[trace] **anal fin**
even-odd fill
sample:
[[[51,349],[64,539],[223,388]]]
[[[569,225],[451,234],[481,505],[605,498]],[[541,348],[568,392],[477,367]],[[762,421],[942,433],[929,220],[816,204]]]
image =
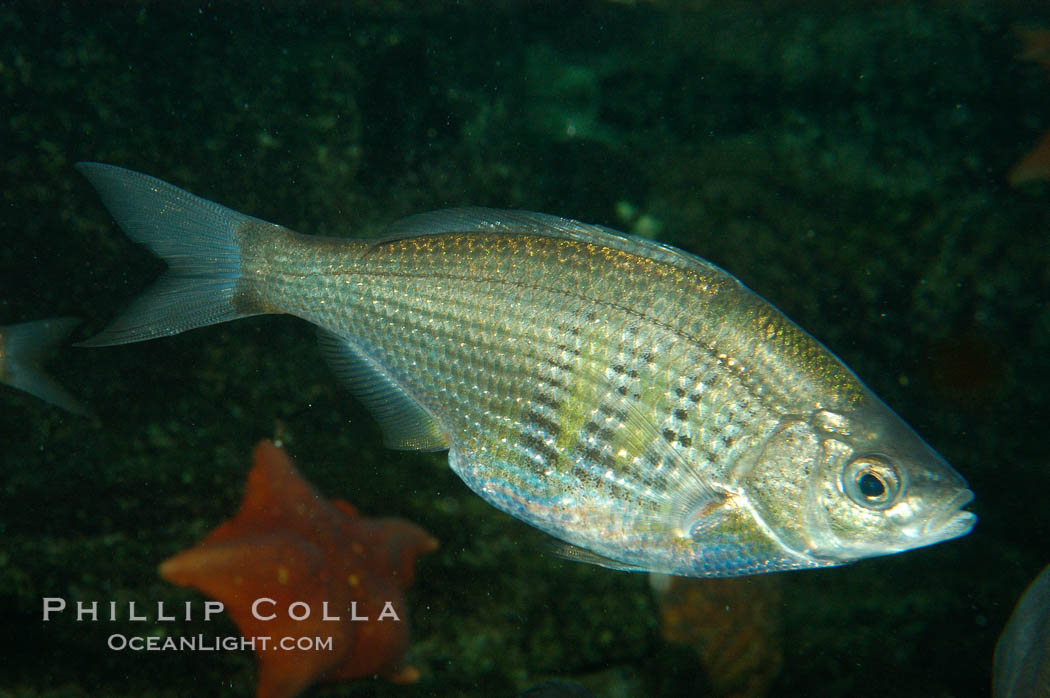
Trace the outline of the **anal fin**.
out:
[[[551,541],[549,550],[552,554],[563,559],[589,564],[620,571],[643,572],[648,570],[647,568],[619,561],[562,541]]]
[[[332,370],[362,402],[379,424],[387,447],[400,450],[438,451],[449,448],[449,444],[436,421],[411,397],[347,340],[324,329],[319,329],[318,334],[320,348]]]

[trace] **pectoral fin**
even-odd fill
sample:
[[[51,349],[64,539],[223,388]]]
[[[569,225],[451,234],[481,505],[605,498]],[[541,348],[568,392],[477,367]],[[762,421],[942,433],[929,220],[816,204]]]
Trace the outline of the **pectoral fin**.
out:
[[[581,389],[597,406],[588,419],[602,434],[596,445],[599,449],[598,468],[594,474],[601,478],[623,483],[624,495],[640,510],[631,512],[632,516],[658,518],[663,525],[670,525],[678,536],[686,538],[705,528],[716,525],[722,520],[730,494],[715,482],[695,463],[689,461],[659,430],[657,416],[643,412],[643,407],[627,395],[609,387],[608,380],[591,368],[585,361],[577,368],[578,380],[587,381],[590,385]]]

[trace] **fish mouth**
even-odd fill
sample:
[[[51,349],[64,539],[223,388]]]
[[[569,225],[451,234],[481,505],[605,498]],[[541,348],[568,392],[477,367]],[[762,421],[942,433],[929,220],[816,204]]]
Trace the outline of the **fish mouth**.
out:
[[[923,529],[923,536],[931,539],[931,542],[938,542],[958,537],[969,533],[975,524],[977,519],[976,513],[961,510],[974,499],[974,493],[968,489],[963,489],[953,497],[937,511],[936,515],[929,520]]]

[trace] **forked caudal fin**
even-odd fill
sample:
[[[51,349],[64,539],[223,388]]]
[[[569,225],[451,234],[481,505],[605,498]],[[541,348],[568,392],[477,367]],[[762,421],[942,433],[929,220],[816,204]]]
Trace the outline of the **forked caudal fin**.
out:
[[[189,193],[153,177],[119,167],[97,163],[83,162],[76,166],[97,190],[104,203],[119,225],[131,239],[145,245],[168,264],[168,270],[114,322],[99,334],[83,342],[79,346],[107,346],[141,341],[175,334],[191,329],[257,314],[236,306],[237,285],[241,274],[241,253],[237,235],[247,224],[264,222]]]
[[[40,365],[79,322],[76,318],[53,318],[0,327],[0,383],[5,383],[79,415],[89,415],[88,410],[42,370]]]

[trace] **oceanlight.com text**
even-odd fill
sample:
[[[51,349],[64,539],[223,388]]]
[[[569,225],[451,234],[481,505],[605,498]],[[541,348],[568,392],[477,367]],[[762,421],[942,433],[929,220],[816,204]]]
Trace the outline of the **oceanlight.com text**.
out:
[[[249,638],[238,636],[193,635],[170,637],[112,634],[107,638],[107,645],[111,651],[231,651],[249,649],[255,651],[333,651],[333,637],[284,636],[276,638],[269,636],[257,636]]]

